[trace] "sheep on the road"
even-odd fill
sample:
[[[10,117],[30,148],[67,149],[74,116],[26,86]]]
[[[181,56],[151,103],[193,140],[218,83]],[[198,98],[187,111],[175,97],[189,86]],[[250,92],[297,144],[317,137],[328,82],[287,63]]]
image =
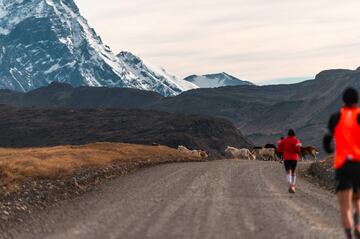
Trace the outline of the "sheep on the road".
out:
[[[204,158],[204,159],[208,158],[208,153],[206,151],[200,150],[191,150],[182,145],[181,145],[179,146],[178,147],[178,151],[184,153],[197,157]]]
[[[252,153],[259,157],[262,160],[272,160],[276,161],[277,160],[276,153],[274,148],[255,148],[257,149],[253,149]]]
[[[236,149],[238,148],[228,146],[225,150],[226,155],[230,158],[235,159],[255,160],[255,156],[251,153],[249,149],[244,148],[240,149]]]

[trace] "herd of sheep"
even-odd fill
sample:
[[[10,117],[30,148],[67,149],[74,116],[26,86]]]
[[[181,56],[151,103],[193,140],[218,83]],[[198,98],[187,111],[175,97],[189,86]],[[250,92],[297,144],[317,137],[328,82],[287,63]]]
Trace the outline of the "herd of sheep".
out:
[[[263,160],[272,160],[276,161],[278,159],[276,155],[276,150],[273,148],[255,148],[251,150],[244,148],[240,149],[233,147],[228,146],[225,150],[226,157],[228,158],[235,159],[254,160],[258,159]]]
[[[265,145],[265,147],[255,147],[251,149],[243,148],[239,149],[231,146],[227,146],[225,150],[225,154],[227,158],[232,159],[253,160],[276,161],[281,159],[280,154],[276,151],[276,147],[273,145]],[[202,150],[191,150],[181,144],[178,148],[178,151],[186,154],[205,159],[209,157],[209,155],[206,151]],[[315,161],[319,152],[316,147],[310,146],[307,147],[301,147],[301,150],[299,154],[302,160],[306,159],[306,155],[310,155]]]
[[[246,148],[239,149],[237,148],[228,146],[225,150],[225,155],[226,153],[227,158],[235,159],[254,160],[269,160],[274,161],[281,160],[281,155],[277,151],[275,146],[269,144],[264,147],[255,147],[251,150]],[[312,146],[309,146],[305,147],[301,147],[300,150],[299,155],[301,160],[305,160],[307,155],[311,156],[313,160],[316,160],[319,153],[318,149],[316,147]]]

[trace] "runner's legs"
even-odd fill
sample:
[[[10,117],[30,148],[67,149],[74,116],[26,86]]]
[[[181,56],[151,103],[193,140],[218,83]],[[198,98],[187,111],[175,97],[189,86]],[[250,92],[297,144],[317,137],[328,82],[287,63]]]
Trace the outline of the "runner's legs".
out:
[[[360,193],[358,192],[354,192],[354,206],[355,210],[354,217],[354,226],[356,238],[360,238]]]
[[[296,169],[297,161],[295,160],[285,160],[284,163],[285,168],[287,176],[287,181],[289,185],[289,192],[291,193],[295,193],[296,173]]]
[[[294,163],[292,169],[292,173],[291,171],[292,175],[292,185],[295,186],[296,182],[296,175],[297,161],[294,161]]]
[[[337,195],[340,207],[342,223],[344,228],[347,229],[352,228],[353,224],[353,218],[352,205],[353,191],[352,189],[348,189],[346,190],[338,191]]]

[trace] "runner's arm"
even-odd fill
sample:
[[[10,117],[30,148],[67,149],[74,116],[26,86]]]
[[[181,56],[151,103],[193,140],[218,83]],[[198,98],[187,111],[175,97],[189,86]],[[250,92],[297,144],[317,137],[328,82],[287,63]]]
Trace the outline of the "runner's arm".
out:
[[[297,153],[300,153],[301,151],[301,147],[302,145],[300,141],[298,141],[298,143],[296,145],[296,149]]]
[[[333,135],[336,127],[340,119],[340,112],[333,114],[330,119],[328,124],[328,128],[331,133],[331,135]]]
[[[333,146],[332,148],[331,144],[335,130],[336,127],[340,119],[340,112],[337,113],[332,115],[329,121],[328,126],[328,130],[329,132],[324,136],[323,141],[323,146],[326,152],[329,153],[333,153],[334,151]]]

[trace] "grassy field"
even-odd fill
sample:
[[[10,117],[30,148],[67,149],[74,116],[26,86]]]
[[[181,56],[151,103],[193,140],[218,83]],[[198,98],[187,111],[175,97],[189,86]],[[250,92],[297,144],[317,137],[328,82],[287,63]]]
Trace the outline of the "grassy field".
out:
[[[12,191],[17,189],[23,183],[28,180],[45,179],[60,179],[75,174],[82,170],[86,170],[106,167],[113,164],[124,164],[136,162],[162,163],[200,160],[202,159],[181,153],[174,149],[164,146],[148,146],[131,144],[113,143],[96,143],[79,146],[63,146],[43,148],[27,148],[23,149],[5,148],[0,148],[0,181],[4,190]]]

